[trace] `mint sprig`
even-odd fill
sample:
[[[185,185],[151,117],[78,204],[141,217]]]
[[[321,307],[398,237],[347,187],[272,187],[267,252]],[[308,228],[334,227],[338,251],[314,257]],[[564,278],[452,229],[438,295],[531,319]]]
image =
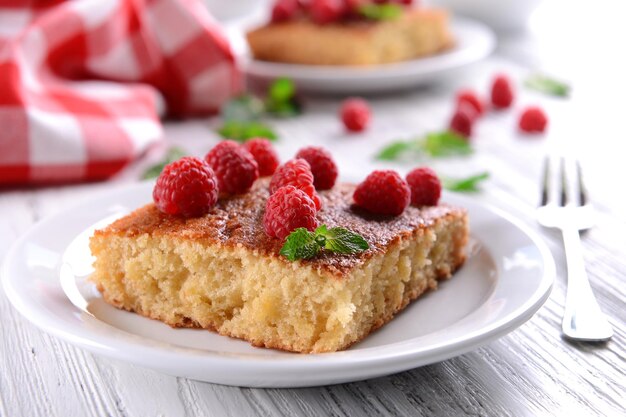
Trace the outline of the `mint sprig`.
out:
[[[321,225],[313,233],[304,228],[297,228],[287,237],[283,246],[279,253],[284,256],[290,261],[294,261],[298,259],[310,259],[318,255],[321,250],[325,250],[336,253],[345,254],[352,254],[366,250],[370,247],[367,242],[362,236],[347,229],[339,227],[335,227],[328,229],[327,225]]]
[[[432,132],[420,138],[393,142],[385,147],[376,155],[376,159],[388,161],[395,161],[405,159],[411,160],[423,156],[438,158],[467,155],[473,153],[473,148],[467,139],[451,131],[444,131],[440,132]]]
[[[566,83],[547,76],[542,74],[533,74],[526,79],[524,83],[525,87],[546,94],[559,97],[568,97],[570,93],[571,87]]]
[[[403,9],[400,5],[394,4],[379,4],[371,3],[362,5],[357,9],[359,15],[368,19],[373,20],[388,20],[397,18],[402,15]]]
[[[479,191],[478,185],[489,177],[489,173],[485,171],[483,172],[466,177],[460,178],[446,177],[442,177],[442,184],[444,188],[451,191],[462,192],[475,192]]]

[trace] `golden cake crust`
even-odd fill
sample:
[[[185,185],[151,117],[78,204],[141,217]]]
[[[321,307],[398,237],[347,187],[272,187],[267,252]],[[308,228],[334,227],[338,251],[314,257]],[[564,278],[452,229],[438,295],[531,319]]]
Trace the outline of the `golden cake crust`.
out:
[[[149,204],[114,222],[106,228],[95,232],[95,236],[119,235],[130,237],[143,235],[176,237],[229,247],[245,248],[266,256],[275,257],[289,263],[280,253],[283,242],[267,235],[264,230],[262,220],[265,209],[265,202],[269,196],[269,179],[259,179],[249,192],[243,195],[220,198],[217,204],[207,215],[196,218],[185,218],[168,215],[159,211],[154,204]],[[399,216],[388,216],[372,214],[360,209],[351,203],[355,185],[351,184],[338,184],[330,190],[319,192],[324,207],[318,214],[319,223],[329,227],[341,226],[360,234],[366,239],[370,247],[367,251],[349,255],[332,253],[324,251],[314,259],[300,261],[336,277],[341,278],[376,254],[385,252],[389,246],[419,233],[420,229],[432,227],[435,223],[446,220],[447,216],[465,215],[465,209],[443,205],[418,208],[410,206]],[[462,263],[464,259],[458,259],[458,265]]]
[[[318,25],[307,19],[298,19],[286,22],[267,24],[248,33],[247,40],[254,57],[259,60],[310,65],[343,65],[350,66],[375,65],[408,60],[434,54],[453,47],[454,41],[448,27],[448,14],[445,10],[428,8],[407,9],[398,19],[379,21],[344,21],[332,24]]]

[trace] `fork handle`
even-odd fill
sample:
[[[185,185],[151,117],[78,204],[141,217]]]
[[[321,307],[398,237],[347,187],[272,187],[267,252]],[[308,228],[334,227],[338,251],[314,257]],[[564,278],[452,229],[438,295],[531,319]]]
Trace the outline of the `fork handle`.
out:
[[[576,340],[595,341],[609,340],[614,332],[606,317],[602,312],[593,294],[585,268],[582,247],[578,230],[573,228],[566,228],[562,229],[567,266],[567,290],[564,315],[562,326],[564,335]]]

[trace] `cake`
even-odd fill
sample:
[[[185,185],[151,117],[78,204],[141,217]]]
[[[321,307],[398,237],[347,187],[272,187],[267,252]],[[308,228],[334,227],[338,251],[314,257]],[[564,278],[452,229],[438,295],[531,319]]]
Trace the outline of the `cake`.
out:
[[[281,22],[271,22],[248,33],[247,40],[253,56],[257,60],[310,65],[358,66],[376,65],[409,60],[435,54],[450,48],[454,43],[453,38],[448,28],[448,13],[442,9],[419,8],[406,10],[402,15],[395,19],[376,21],[361,20],[353,21],[340,21],[324,25],[316,24],[312,20],[303,18]]]
[[[106,301],[114,306],[159,320],[171,326],[209,329],[224,335],[247,340],[255,346],[307,353],[331,352],[345,349],[389,321],[412,301],[427,291],[436,288],[439,280],[448,278],[465,260],[465,247],[468,237],[468,222],[465,210],[443,204],[419,208],[410,206],[399,216],[372,215],[352,204],[353,184],[340,184],[319,193],[324,209],[317,214],[320,224],[345,227],[363,236],[370,245],[366,251],[349,255],[324,252],[312,259],[291,262],[279,254],[282,242],[265,234],[261,221],[268,194],[268,178],[257,180],[252,189],[244,194],[221,198],[208,214],[195,218],[176,217],[160,212],[154,204],[149,204],[95,232],[90,241],[95,270],[91,278]]]

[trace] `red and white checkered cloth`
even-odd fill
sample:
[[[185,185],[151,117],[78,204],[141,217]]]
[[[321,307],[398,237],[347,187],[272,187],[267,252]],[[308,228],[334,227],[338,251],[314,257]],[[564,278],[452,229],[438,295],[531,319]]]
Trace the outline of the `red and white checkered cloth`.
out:
[[[69,2],[37,0],[0,0],[0,184],[46,183],[103,179],[112,175],[143,152],[149,145],[162,138],[162,128],[157,112],[160,92],[165,100],[169,114],[178,117],[215,113],[222,102],[240,90],[240,78],[230,46],[216,23],[198,0],[77,0]]]

